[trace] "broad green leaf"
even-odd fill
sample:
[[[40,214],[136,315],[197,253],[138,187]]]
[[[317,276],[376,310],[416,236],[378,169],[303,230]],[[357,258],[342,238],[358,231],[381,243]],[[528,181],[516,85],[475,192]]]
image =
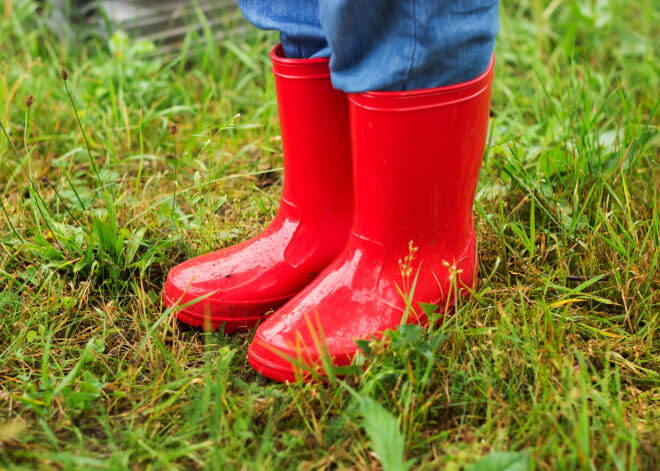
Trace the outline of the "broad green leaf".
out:
[[[485,456],[475,463],[467,468],[468,471],[525,471],[529,469],[529,453],[526,451],[522,451],[518,452],[492,452]]]
[[[362,425],[372,442],[372,447],[379,459],[385,471],[405,471],[411,468],[412,461],[404,462],[404,450],[405,438],[399,430],[397,419],[377,402],[370,398],[366,397],[360,399],[361,403],[360,411],[363,418]]]

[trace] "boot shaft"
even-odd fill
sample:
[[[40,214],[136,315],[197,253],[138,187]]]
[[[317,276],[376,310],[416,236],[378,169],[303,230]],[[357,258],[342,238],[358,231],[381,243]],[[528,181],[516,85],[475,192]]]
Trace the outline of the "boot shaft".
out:
[[[344,211],[347,206],[353,205],[350,149],[350,135],[348,101],[346,94],[333,88],[330,79],[330,72],[327,58],[309,59],[288,59],[284,57],[282,48],[279,44],[271,53],[278,103],[284,161],[284,181],[282,197],[287,201],[294,202],[304,214],[308,208],[315,214],[322,212]]]
[[[353,231],[356,235],[385,244],[398,252],[406,250],[410,240],[423,254],[425,248],[433,248],[435,253],[444,253],[448,260],[461,255],[473,229],[472,208],[487,135],[493,67],[493,62],[481,76],[469,82],[448,87],[400,92],[373,92],[350,95],[351,130],[353,147],[353,165],[355,204]]]

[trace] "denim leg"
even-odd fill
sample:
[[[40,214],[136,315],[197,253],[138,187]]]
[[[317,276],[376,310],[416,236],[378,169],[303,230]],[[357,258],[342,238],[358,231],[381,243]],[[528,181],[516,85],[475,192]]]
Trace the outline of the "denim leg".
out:
[[[330,57],[330,50],[319,20],[319,6],[317,0],[238,0],[239,7],[248,21],[258,28],[268,30],[276,30],[280,32],[280,41],[283,47],[286,57],[297,59],[316,57]]]
[[[413,90],[443,86],[467,81],[479,75],[488,67],[499,27],[499,0],[240,0],[239,4],[249,21],[261,28],[280,30],[286,56],[294,58],[317,57],[329,57],[332,81],[335,88],[348,92]]]
[[[443,86],[467,81],[485,71],[491,60],[495,38],[499,29],[498,0],[320,0],[320,19],[332,52],[330,65],[333,84],[336,88],[349,92],[410,90]]]

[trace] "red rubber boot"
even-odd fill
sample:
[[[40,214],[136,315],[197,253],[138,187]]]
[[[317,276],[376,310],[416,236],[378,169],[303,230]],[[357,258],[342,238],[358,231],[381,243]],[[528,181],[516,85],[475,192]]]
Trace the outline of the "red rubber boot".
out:
[[[224,323],[227,334],[254,326],[268,311],[278,308],[313,280],[338,254],[345,245],[349,235],[353,212],[353,200],[348,100],[345,93],[335,90],[331,85],[328,59],[285,59],[280,45],[271,52],[281,127],[285,176],[279,209],[273,221],[259,236],[235,246],[186,261],[171,270],[164,286],[164,301],[168,307],[177,302],[181,305],[203,296],[208,297],[179,311],[178,320],[214,331]]]
[[[482,75],[466,83],[440,88],[401,92],[374,92],[350,95],[355,203],[355,216],[347,246],[316,280],[259,326],[248,351],[249,361],[258,372],[277,381],[295,380],[293,360],[305,368],[298,370],[305,376],[306,367],[323,374],[319,346],[336,366],[349,365],[358,348],[354,340],[381,336],[386,329],[394,329],[404,320],[405,296],[410,294],[416,276],[411,311],[406,322],[427,325],[428,320],[419,306],[420,301],[444,307],[453,305],[453,293],[456,288],[475,286],[477,263],[472,209],[488,128],[493,63]],[[410,260],[410,241],[416,249]]]

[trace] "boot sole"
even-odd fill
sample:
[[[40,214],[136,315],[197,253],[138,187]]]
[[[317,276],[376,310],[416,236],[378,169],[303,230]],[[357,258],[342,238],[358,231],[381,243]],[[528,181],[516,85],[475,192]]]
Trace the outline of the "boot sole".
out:
[[[250,351],[248,351],[248,360],[253,369],[260,374],[272,380],[279,382],[295,382],[296,378],[292,367],[286,368],[273,364]]]
[[[208,332],[215,332],[222,326],[224,334],[233,334],[237,332],[242,332],[249,331],[262,321],[271,315],[278,306],[274,306],[263,315],[257,316],[244,317],[214,316],[210,317],[196,313],[188,309],[181,309],[176,314],[177,319],[184,323]],[[169,308],[176,303],[164,293],[163,298],[166,307]],[[284,304],[285,300],[278,300],[280,304]]]

